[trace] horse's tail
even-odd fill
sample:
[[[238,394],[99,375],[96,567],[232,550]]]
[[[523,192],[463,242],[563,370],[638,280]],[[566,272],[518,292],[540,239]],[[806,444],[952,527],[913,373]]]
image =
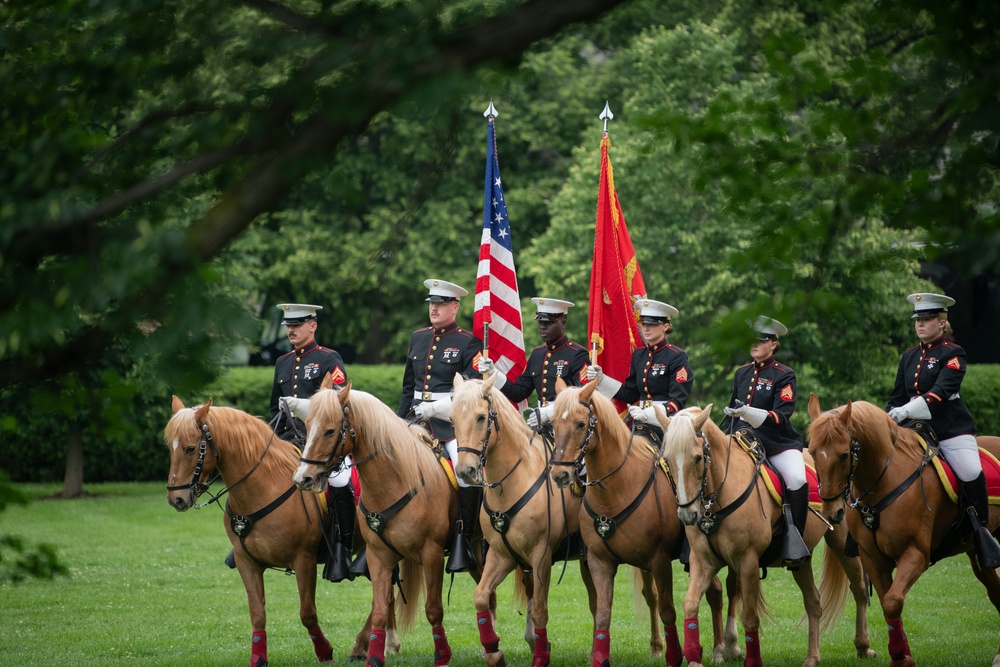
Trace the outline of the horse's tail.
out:
[[[527,609],[528,597],[527,588],[525,582],[525,578],[535,576],[534,572],[525,573],[520,567],[515,567],[514,572],[514,599],[518,609],[523,612]]]
[[[820,597],[821,611],[820,633],[823,634],[834,627],[841,616],[846,604],[849,591],[849,581],[848,576],[842,564],[835,553],[835,546],[825,541],[823,565],[820,581],[818,588]]]
[[[649,616],[651,612],[655,615],[657,611],[657,602],[659,593],[651,576],[644,577],[642,571],[636,567],[632,567],[633,601],[633,608],[636,618],[640,621],[645,621]],[[649,590],[644,590],[644,580],[648,582]],[[650,595],[653,602],[650,608]]]
[[[397,597],[396,604],[397,627],[402,632],[408,631],[413,625],[417,612],[421,607],[420,603],[424,587],[424,575],[422,566],[411,560],[405,559],[400,563],[400,588],[401,595]]]

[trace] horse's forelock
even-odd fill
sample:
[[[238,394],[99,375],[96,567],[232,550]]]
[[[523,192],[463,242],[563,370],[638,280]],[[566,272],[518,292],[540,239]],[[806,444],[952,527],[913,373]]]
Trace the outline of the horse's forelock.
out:
[[[688,408],[678,412],[670,420],[669,426],[664,432],[663,447],[665,453],[675,457],[679,456],[688,450],[691,440],[696,437],[694,425],[696,419],[700,414],[700,410],[695,408]]]

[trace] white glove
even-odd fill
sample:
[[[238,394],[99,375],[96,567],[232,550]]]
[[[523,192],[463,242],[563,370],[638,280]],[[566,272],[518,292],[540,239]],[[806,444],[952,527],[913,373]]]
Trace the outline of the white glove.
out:
[[[279,406],[283,408],[287,407],[295,416],[301,419],[307,419],[310,407],[310,399],[283,396],[278,398]]]
[[[755,428],[760,427],[768,417],[768,411],[759,408],[755,408],[744,405],[734,408],[725,407],[723,411],[725,415],[739,418],[747,422]]]
[[[601,366],[594,364],[588,366],[586,373],[586,377],[588,382],[592,381],[604,375]]]
[[[550,405],[534,409],[532,409],[526,423],[531,428],[536,430],[545,424],[550,423],[554,412],[554,406]]]
[[[428,419],[433,418],[445,419],[450,421],[450,415],[452,403],[451,397],[441,399],[423,402],[417,405],[414,409],[415,414],[419,417]]]
[[[478,371],[488,377],[491,376],[496,376],[494,382],[494,387],[500,389],[506,384],[507,380],[504,374],[499,372],[496,368],[494,362],[488,358],[483,357],[478,364]]]
[[[926,402],[923,397],[917,396],[901,407],[892,408],[888,413],[891,418],[898,423],[910,419],[927,419],[931,417],[929,409]]]
[[[628,410],[630,415],[635,422],[640,422],[654,424],[658,425],[654,407],[643,408],[635,405],[629,405]]]

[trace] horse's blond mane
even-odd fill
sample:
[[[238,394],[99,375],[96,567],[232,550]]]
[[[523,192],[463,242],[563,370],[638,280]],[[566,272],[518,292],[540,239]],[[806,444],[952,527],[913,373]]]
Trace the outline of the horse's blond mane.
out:
[[[522,442],[544,455],[542,438],[532,437],[533,433],[519,413],[499,389],[493,387],[490,393],[492,405],[496,412],[501,436],[505,433],[514,433],[519,437],[514,440]],[[483,380],[473,379],[464,382],[457,386],[453,398],[453,414],[461,414],[473,408],[477,401],[482,400],[482,391]]]
[[[290,474],[298,465],[299,453],[295,447],[278,437],[270,426],[261,419],[235,408],[214,405],[209,408],[207,420],[209,429],[220,458],[235,457],[251,462],[261,461],[258,469],[267,474]],[[200,441],[201,431],[195,421],[195,414],[200,405],[181,409],[172,416],[164,430],[165,443],[169,446],[175,439],[186,444],[196,444]],[[270,442],[267,456],[260,458]]]
[[[840,406],[818,416],[809,427],[808,434],[811,442],[821,443],[838,438],[853,437],[864,446],[876,451],[885,452],[894,448],[894,442],[901,442],[909,446],[918,447],[912,432],[907,429],[901,429],[887,414],[884,410],[866,401],[851,402],[850,433],[846,433],[839,417],[847,405]]]
[[[632,434],[625,424],[611,400],[596,390],[592,394],[590,403],[600,425],[622,449],[627,447]],[[587,410],[580,402],[580,397],[583,387],[567,387],[558,395],[555,408],[556,415],[571,414],[573,410]],[[645,447],[632,447],[632,453],[646,459],[652,460],[654,454]]]
[[[391,462],[392,467],[401,477],[406,485],[412,488],[424,488],[425,492],[430,492],[422,482],[435,473],[434,468],[438,463],[431,449],[421,440],[415,430],[411,428],[378,398],[366,392],[351,388],[348,398],[350,419],[359,440],[363,440],[370,453],[384,457]],[[311,398],[309,424],[318,419],[323,423],[342,422],[342,408],[337,390],[321,389]]]
[[[695,436],[694,422],[701,413],[701,407],[689,407],[676,413],[670,420],[669,428],[665,429],[663,441],[663,450],[666,455],[674,456],[687,452],[690,446],[690,442]],[[707,436],[711,443],[723,434],[711,420],[706,420],[702,431],[708,431]],[[715,432],[711,432],[713,427]]]

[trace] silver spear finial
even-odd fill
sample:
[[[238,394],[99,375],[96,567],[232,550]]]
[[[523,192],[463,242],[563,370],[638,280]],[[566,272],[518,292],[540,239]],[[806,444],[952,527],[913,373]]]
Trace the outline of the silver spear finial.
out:
[[[603,129],[604,133],[607,133],[607,124],[608,120],[613,119],[614,115],[611,111],[607,100],[604,109],[598,118],[604,120],[604,127]]]
[[[493,104],[491,99],[488,109],[483,113],[484,117],[488,118],[495,118],[499,115]]]

